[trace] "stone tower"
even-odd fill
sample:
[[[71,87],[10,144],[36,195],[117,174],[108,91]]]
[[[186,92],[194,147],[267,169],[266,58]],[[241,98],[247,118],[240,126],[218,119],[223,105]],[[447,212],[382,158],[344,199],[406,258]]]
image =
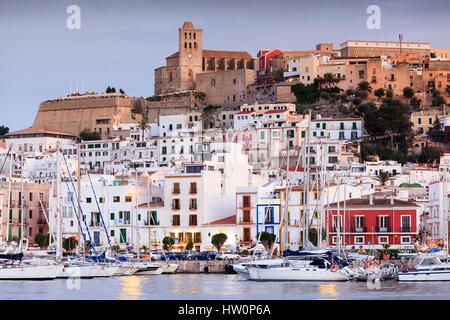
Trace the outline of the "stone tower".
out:
[[[196,74],[202,72],[202,29],[195,29],[192,23],[187,20],[180,29],[179,27],[179,71],[181,79],[181,90],[195,89]]]

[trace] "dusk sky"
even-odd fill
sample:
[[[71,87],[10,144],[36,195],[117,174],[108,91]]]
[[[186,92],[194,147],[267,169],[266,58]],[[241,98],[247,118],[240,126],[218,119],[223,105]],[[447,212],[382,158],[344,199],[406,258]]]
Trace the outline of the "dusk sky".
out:
[[[317,43],[333,43],[337,49],[345,40],[372,40],[397,41],[399,32],[404,35],[403,41],[430,42],[433,48],[450,48],[450,0],[436,0],[339,1],[267,0],[168,0],[126,1],[104,0],[60,0],[10,1],[0,0],[0,91],[1,125],[7,125],[11,131],[31,127],[41,101],[68,95],[72,79],[72,91],[81,90],[83,82],[85,91],[104,92],[107,86],[122,87],[129,96],[153,96],[154,69],[164,65],[166,56],[178,51],[178,30],[188,18],[197,27],[203,29],[203,48],[214,50],[233,50],[246,51],[255,56],[261,48],[275,48],[295,50],[313,49]],[[381,30],[369,30],[366,26],[367,15],[366,10],[369,5],[378,5],[381,10]],[[66,27],[67,14],[66,10],[69,5],[78,5],[81,10],[81,30],[71,30]]]

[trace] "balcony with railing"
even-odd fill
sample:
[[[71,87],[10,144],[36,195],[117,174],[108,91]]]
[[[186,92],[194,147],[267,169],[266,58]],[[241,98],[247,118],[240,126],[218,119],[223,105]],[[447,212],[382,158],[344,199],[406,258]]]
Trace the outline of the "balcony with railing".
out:
[[[401,232],[411,232],[411,227],[409,226],[402,226],[401,228]]]
[[[350,232],[353,233],[363,233],[367,232],[367,227],[365,226],[359,227],[353,226],[350,228]]]
[[[392,232],[391,231],[391,227],[387,226],[385,227],[381,227],[377,226],[375,229],[375,232],[380,233]]]

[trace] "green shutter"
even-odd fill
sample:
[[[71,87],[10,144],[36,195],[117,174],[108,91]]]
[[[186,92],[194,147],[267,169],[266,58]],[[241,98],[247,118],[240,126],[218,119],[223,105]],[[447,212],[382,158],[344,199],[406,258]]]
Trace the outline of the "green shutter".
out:
[[[119,211],[119,219],[123,219],[123,212],[121,211]]]
[[[138,214],[138,221],[142,220],[141,219],[141,214]]]
[[[114,213],[110,213],[110,220],[114,220]]]

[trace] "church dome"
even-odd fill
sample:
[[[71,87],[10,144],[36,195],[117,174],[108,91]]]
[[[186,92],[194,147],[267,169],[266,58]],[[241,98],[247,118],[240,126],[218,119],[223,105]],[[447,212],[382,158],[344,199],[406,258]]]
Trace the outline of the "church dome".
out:
[[[193,22],[188,21],[184,22],[184,23],[182,28],[185,29],[194,29],[194,27],[192,23]]]

